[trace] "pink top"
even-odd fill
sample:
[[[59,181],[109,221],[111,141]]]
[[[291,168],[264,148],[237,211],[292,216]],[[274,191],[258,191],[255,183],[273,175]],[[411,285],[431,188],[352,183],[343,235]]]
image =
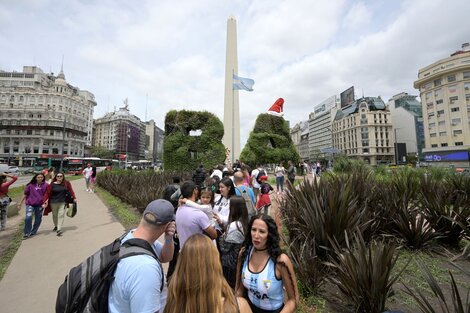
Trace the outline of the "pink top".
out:
[[[9,186],[15,182],[18,178],[15,176],[13,176],[11,181],[1,184],[0,189],[0,196],[6,196],[8,193]]]
[[[246,174],[245,178],[244,176],[243,183],[241,183],[245,186],[250,187],[251,177],[249,174]]]

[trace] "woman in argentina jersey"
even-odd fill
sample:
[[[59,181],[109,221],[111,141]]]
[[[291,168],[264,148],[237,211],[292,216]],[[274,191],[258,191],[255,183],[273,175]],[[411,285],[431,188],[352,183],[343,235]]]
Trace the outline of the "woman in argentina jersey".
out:
[[[266,214],[260,214],[253,217],[250,222],[244,246],[240,252],[237,268],[237,283],[236,288],[237,296],[246,296],[253,313],[290,313],[295,311],[299,301],[299,296],[296,279],[292,264],[288,256],[281,251],[279,244],[279,236],[276,224],[272,217]],[[284,287],[288,297],[284,298]]]

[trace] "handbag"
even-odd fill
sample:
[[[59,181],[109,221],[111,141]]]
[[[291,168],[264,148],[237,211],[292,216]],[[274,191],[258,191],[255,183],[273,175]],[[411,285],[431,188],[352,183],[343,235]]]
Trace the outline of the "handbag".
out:
[[[71,193],[67,190],[65,196],[65,202],[68,204],[74,203],[74,199]]]
[[[66,214],[67,216],[72,218],[76,215],[77,211],[77,205],[75,202],[67,208]]]

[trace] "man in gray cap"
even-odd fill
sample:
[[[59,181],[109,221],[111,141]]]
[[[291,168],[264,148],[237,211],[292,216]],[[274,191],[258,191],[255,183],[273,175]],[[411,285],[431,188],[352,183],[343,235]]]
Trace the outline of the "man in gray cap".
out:
[[[111,285],[108,298],[109,310],[110,313],[125,312],[131,313],[136,312],[163,312],[166,299],[166,290],[164,290],[164,274],[160,263],[151,256],[142,254],[129,257],[120,260],[115,271],[115,278]],[[173,236],[176,228],[175,223],[174,207],[169,201],[162,199],[158,199],[149,203],[143,214],[142,218],[137,228],[131,231],[122,239],[121,244],[132,238],[139,238],[148,242],[154,249],[161,262],[169,262],[173,256]],[[160,243],[157,239],[165,233],[165,240],[164,244]]]

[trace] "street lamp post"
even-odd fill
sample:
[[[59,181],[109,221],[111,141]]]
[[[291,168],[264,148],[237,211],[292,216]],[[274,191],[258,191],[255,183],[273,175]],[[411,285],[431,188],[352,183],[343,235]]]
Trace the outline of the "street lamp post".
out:
[[[60,166],[59,172],[62,172],[63,168],[64,152],[65,134],[66,118],[65,116],[63,123],[63,132],[61,149],[62,151],[61,157]]]
[[[394,146],[395,150],[395,158],[396,164],[398,167],[398,149],[397,134],[397,130],[401,128],[394,128],[394,134],[395,148]]]

